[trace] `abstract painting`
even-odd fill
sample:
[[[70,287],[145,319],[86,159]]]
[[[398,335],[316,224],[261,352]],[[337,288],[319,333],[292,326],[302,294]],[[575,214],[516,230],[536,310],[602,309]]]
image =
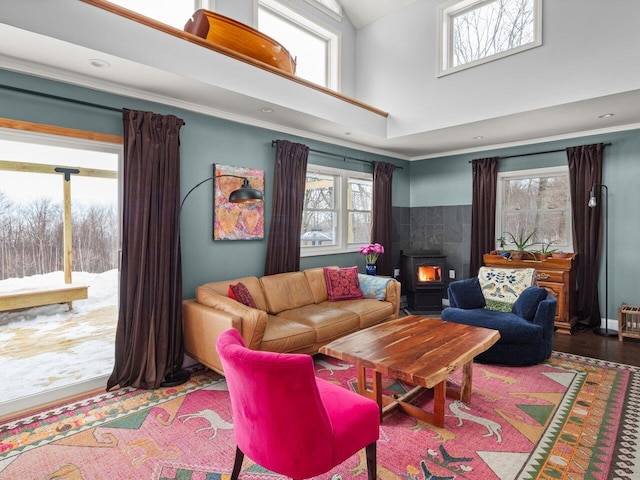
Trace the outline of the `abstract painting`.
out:
[[[264,170],[218,164],[214,164],[214,207],[213,240],[255,240],[264,238],[264,203],[230,203],[229,194],[243,186],[243,178],[247,178],[251,187],[264,193]]]

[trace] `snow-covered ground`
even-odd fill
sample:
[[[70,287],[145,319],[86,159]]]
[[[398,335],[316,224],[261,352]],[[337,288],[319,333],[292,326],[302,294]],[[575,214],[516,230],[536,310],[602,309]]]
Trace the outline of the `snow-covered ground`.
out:
[[[73,272],[73,284],[88,285],[88,299],[74,301],[72,310],[68,312],[66,304],[38,307],[27,310],[0,313],[0,370],[4,376],[0,390],[0,403],[44,392],[98,377],[110,374],[113,367],[115,330],[117,321],[118,286],[118,270],[113,270],[98,274]],[[64,277],[62,271],[48,274],[0,281],[0,293],[64,285]]]

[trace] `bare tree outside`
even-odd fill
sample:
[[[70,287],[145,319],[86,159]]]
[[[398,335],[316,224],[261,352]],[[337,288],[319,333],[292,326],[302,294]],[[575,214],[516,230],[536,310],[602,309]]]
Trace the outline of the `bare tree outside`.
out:
[[[64,266],[62,206],[47,198],[38,198],[25,205],[12,203],[1,190],[0,193],[0,280],[38,275],[63,270]],[[114,205],[78,204],[72,213],[73,251],[74,270],[96,273],[100,273],[117,268],[118,229],[113,227],[117,224],[117,213]]]
[[[468,63],[530,43],[534,41],[534,0],[495,0],[491,2],[483,2],[461,12],[453,18],[452,27],[452,63],[454,67]]]

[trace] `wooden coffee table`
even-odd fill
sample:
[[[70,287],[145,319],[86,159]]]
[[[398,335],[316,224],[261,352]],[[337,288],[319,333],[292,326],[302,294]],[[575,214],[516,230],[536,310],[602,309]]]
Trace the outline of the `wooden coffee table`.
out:
[[[357,368],[359,393],[376,401],[380,408],[381,420],[388,414],[399,408],[411,416],[440,427],[444,427],[445,395],[466,402],[470,401],[472,385],[472,367],[474,357],[490,348],[500,337],[499,331],[417,316],[408,316],[368,328],[343,337],[320,348],[321,353],[355,364]],[[381,374],[416,386],[399,398],[382,395]],[[434,388],[434,403],[433,414],[411,404],[424,390]],[[459,389],[447,388],[447,378],[462,366],[462,381]],[[367,369],[372,369],[372,387],[367,386]]]

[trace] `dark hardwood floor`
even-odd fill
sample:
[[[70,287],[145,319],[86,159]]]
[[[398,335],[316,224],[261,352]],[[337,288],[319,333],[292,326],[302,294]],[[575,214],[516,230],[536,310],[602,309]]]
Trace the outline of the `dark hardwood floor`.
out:
[[[595,334],[592,329],[586,328],[575,328],[572,335],[555,333],[553,340],[553,350],[606,360],[613,362],[636,366],[640,366],[640,339],[624,338],[621,343],[617,337],[606,337]]]

